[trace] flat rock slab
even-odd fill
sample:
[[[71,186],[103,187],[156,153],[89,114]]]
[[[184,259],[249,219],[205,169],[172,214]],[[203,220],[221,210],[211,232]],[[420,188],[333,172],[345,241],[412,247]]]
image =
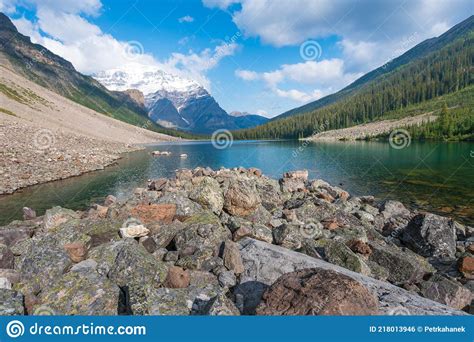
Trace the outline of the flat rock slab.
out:
[[[243,299],[243,314],[254,314],[256,306],[260,303],[263,292],[278,279],[281,275],[298,270],[309,268],[321,268],[335,271],[353,278],[369,289],[379,301],[380,305],[379,311],[380,315],[398,315],[402,314],[411,315],[466,315],[466,313],[422,297],[386,282],[380,281],[318,259],[274,245],[248,238],[239,241],[245,270],[241,277],[241,282],[233,292]]]

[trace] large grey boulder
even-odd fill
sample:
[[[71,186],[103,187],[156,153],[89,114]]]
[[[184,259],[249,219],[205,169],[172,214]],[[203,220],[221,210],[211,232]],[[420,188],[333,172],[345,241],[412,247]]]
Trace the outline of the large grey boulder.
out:
[[[247,238],[240,241],[242,258],[244,263],[245,271],[241,276],[240,283],[234,290],[234,294],[243,298],[243,314],[254,314],[257,306],[260,302],[264,291],[278,279],[281,275],[298,270],[310,268],[321,268],[335,271],[348,276],[364,285],[378,300],[380,304],[379,311],[381,315],[391,314],[402,307],[405,313],[413,315],[463,315],[464,313],[428,299],[424,298],[388,283],[374,279],[312,257],[277,246]]]
[[[224,200],[223,193],[218,182],[214,178],[208,177],[203,177],[198,186],[194,187],[190,193],[189,198],[195,201],[200,204],[203,208],[208,209],[219,215],[224,205]]]
[[[36,310],[40,311],[42,306],[48,307],[54,314],[61,315],[116,315],[118,307],[120,289],[108,279],[99,275],[93,268],[78,272],[69,272],[62,277],[52,286],[46,289],[40,294],[38,303],[33,309],[33,314]]]
[[[229,214],[237,216],[246,216],[252,214],[261,203],[261,199],[257,191],[255,183],[249,179],[241,178],[237,178],[231,180],[224,196],[224,208]]]
[[[417,215],[411,220],[401,236],[401,240],[412,249],[419,254],[426,257],[449,258],[454,258],[456,251],[456,228],[453,220],[433,214],[427,213]]]

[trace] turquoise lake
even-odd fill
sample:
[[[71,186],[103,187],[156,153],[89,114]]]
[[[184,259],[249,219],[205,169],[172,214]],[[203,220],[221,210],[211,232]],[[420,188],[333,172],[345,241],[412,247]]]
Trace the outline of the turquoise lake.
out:
[[[356,195],[374,195],[379,200],[390,198],[400,200],[408,206],[454,217],[470,225],[474,224],[474,143],[455,143],[413,142],[404,149],[394,149],[386,142],[356,142],[306,143],[294,141],[237,141],[225,149],[217,149],[209,142],[193,142],[147,146],[145,150],[127,154],[113,166],[77,177],[30,187],[13,194],[0,197],[0,225],[22,217],[22,207],[27,206],[33,208],[40,214],[50,207],[57,205],[74,209],[84,209],[94,202],[101,202],[106,195],[113,194],[120,198],[126,196],[136,187],[145,187],[148,179],[173,176],[176,169],[201,166],[214,168],[243,166],[260,168],[267,176],[278,178],[286,171],[298,169],[308,169],[311,178],[321,178],[334,185],[338,185]],[[155,157],[150,154],[152,150],[170,151],[172,155]],[[178,156],[185,152],[188,156],[185,160]]]

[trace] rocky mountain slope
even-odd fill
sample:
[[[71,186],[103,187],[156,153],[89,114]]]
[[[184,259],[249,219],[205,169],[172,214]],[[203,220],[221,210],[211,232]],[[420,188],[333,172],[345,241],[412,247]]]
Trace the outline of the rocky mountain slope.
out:
[[[77,72],[70,62],[56,55],[41,45],[33,44],[29,37],[20,34],[9,18],[0,12],[0,65],[49,90],[102,114],[137,126],[146,127],[151,130],[174,135],[180,135],[174,130],[166,130],[153,123],[147,123],[148,119],[146,110],[125,93],[115,93],[108,90],[93,78]]]
[[[174,179],[155,179],[145,188],[137,188],[126,201],[118,202],[112,195],[83,213],[57,207],[47,211],[43,217],[37,217],[32,209],[24,208],[25,219],[0,228],[0,315],[36,314],[95,315],[133,314],[141,315],[462,315],[471,310],[474,270],[474,229],[447,218],[427,213],[410,211],[397,201],[378,202],[371,196],[356,197],[321,180],[309,180],[307,171],[287,172],[281,180],[268,179],[257,169],[214,170],[199,168],[192,170],[178,170]]]
[[[0,69],[0,194],[9,193],[23,187],[78,175],[93,170],[102,169],[119,158],[121,153],[137,149],[136,144],[178,140],[176,138],[134,126],[101,114],[65,98],[13,72],[2,65]]]
[[[252,127],[266,121],[252,116],[238,118],[227,114],[219,105],[206,89],[194,81],[164,72],[157,67],[143,65],[136,63],[130,63],[118,69],[114,69],[96,73],[93,77],[110,90],[119,91],[126,91],[130,89],[135,89],[144,93],[145,105],[149,117],[164,127],[180,129],[197,133],[211,133],[218,129],[236,129]]]
[[[327,96],[318,100],[286,112],[272,119],[275,120],[291,116],[309,112],[328,105],[341,99],[352,95],[362,86],[376,79],[380,79],[394,71],[398,68],[426,56],[431,53],[443,48],[457,39],[466,35],[466,33],[472,32],[474,24],[474,15],[465,20],[438,37],[428,39],[418,44],[403,54],[389,61],[384,65],[369,72],[346,87],[338,92]]]
[[[438,37],[423,42],[387,64],[367,74],[339,92],[276,117],[266,124],[239,132],[234,137],[238,139],[260,139],[269,138],[274,139],[283,138],[292,139],[310,136],[322,130],[330,130],[344,128],[384,119],[395,111],[401,114],[409,107],[431,101],[446,95],[457,93],[473,84],[472,71],[472,61],[474,54],[474,16],[472,16]],[[469,137],[470,125],[465,120],[470,108],[464,108],[461,113],[452,113],[452,127],[446,126],[436,127],[439,136],[450,135],[453,131],[461,137]]]

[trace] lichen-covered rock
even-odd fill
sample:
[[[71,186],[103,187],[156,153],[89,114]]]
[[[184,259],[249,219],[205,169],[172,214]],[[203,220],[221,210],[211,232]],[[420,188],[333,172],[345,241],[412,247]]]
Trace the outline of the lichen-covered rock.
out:
[[[46,235],[39,239],[33,241],[25,255],[22,256],[18,269],[21,274],[21,286],[26,286],[32,288],[42,289],[50,286],[65,273],[72,263],[67,252],[57,240],[52,235]]]
[[[204,208],[210,210],[218,215],[222,209],[224,204],[224,200],[223,193],[218,182],[214,178],[208,177],[203,177],[199,184],[189,193],[189,198],[195,201],[200,204]]]
[[[162,248],[166,248],[172,241],[178,232],[179,232],[185,228],[185,225],[179,221],[175,220],[170,224],[151,227],[152,231],[151,236],[156,243],[157,249]]]
[[[369,267],[360,256],[356,255],[351,249],[341,242],[324,239],[325,240],[317,240],[316,245],[321,247],[324,252],[324,256],[327,261],[331,263],[365,275],[372,275]]]
[[[198,214],[191,217],[184,222],[185,228],[179,231],[174,238],[175,245],[178,250],[197,250],[205,248],[214,248],[230,237],[230,233],[220,222],[218,217],[209,212],[203,212],[205,213]]]
[[[407,217],[410,215],[410,211],[406,209],[404,205],[401,202],[392,200],[386,200],[388,201],[384,201],[380,207],[380,212],[386,220],[392,217]]]
[[[39,302],[33,309],[33,313],[36,308],[45,305],[57,315],[116,315],[118,307],[120,289],[113,282],[93,271],[89,272],[70,272],[64,275],[55,282],[52,286],[47,288],[42,291],[39,297]]]
[[[156,203],[161,204],[171,204],[176,206],[176,218],[182,221],[202,211],[203,209],[199,204],[193,201],[188,198],[185,192],[167,192],[157,200]]]
[[[286,248],[296,250],[301,248],[303,239],[306,237],[302,235],[302,228],[300,225],[292,224],[284,224],[280,226],[273,229],[273,236],[275,244],[280,245]]]
[[[281,276],[262,296],[262,301],[257,308],[256,315],[375,315],[379,313],[379,301],[364,285],[352,278],[334,271],[318,268],[298,270]]]
[[[22,241],[27,240],[32,236],[37,226],[34,222],[30,221],[14,221],[6,226],[0,227],[0,243],[10,247],[12,247],[16,244]]]
[[[265,226],[260,224],[246,224],[241,226],[235,231],[233,235],[233,240],[238,241],[244,237],[248,237],[269,243],[272,243],[273,239],[273,235],[272,230]]]
[[[0,316],[24,315],[25,311],[23,304],[23,295],[16,291],[8,289],[0,289]]]
[[[223,252],[223,256],[222,256],[224,264],[228,269],[232,271],[236,274],[240,274],[244,272],[244,268],[240,254],[239,246],[234,242],[230,240],[226,240]]]
[[[146,305],[147,309],[146,313],[152,315],[202,315],[207,314],[209,308],[212,304],[211,300],[219,294],[218,287],[211,285],[201,287],[191,286],[187,288],[177,289],[162,288],[151,290],[147,297],[147,301]]]
[[[388,270],[388,281],[394,284],[411,284],[421,281],[425,275],[432,273],[434,270],[426,260],[406,248],[399,248],[393,245],[374,242],[369,242],[372,252],[369,257],[369,260]]]
[[[4,244],[0,244],[0,268],[3,269],[13,269],[14,267],[14,255],[10,249],[5,245]]]
[[[256,184],[256,188],[260,198],[261,198],[261,203],[263,207],[269,211],[272,211],[280,207],[281,207],[283,200],[283,196],[281,192],[280,186],[277,180],[265,178],[259,178]]]
[[[432,214],[418,214],[411,220],[401,236],[403,242],[416,252],[423,256],[427,257],[431,256],[436,257],[445,257],[454,258],[456,251],[456,230],[453,221],[447,218]]]
[[[250,180],[241,178],[232,179],[224,195],[224,208],[229,214],[237,216],[246,216],[255,211],[259,204],[261,204],[261,200],[256,188],[255,183]]]
[[[210,306],[206,314],[212,316],[237,316],[241,314],[233,302],[222,293],[221,293],[211,300]]]
[[[130,299],[130,305],[134,313],[139,314],[144,310],[143,306],[146,299],[147,288],[155,288],[160,286],[165,280],[168,272],[166,265],[155,258],[147,252],[145,248],[132,239],[126,239],[122,244],[118,246],[118,252],[108,274],[110,280],[121,288],[127,287]]]
[[[462,309],[471,304],[473,296],[470,290],[467,289],[457,282],[437,274],[434,274],[429,280],[421,282],[420,289],[421,294],[425,297],[447,305],[457,309]]]
[[[48,231],[65,223],[72,220],[79,220],[79,215],[75,211],[57,206],[53,208],[46,211],[43,220],[43,226],[45,231]]]

